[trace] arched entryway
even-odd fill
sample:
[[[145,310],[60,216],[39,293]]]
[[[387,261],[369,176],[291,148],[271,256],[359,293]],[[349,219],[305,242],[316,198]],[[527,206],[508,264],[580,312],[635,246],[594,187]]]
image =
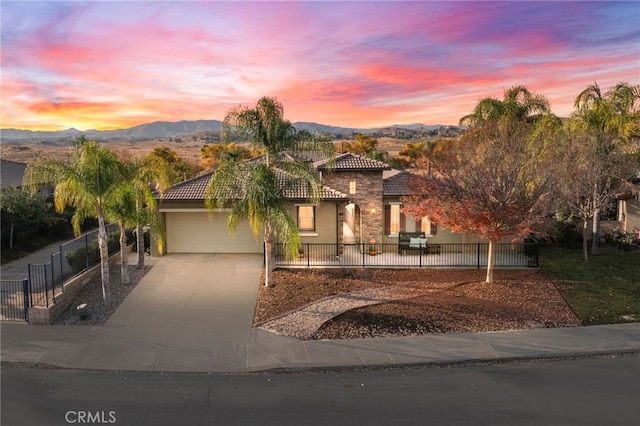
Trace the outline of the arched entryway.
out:
[[[344,205],[343,219],[344,218],[342,226],[343,226],[342,241],[343,244],[355,244],[360,242],[360,227],[361,215],[359,205],[352,203]]]

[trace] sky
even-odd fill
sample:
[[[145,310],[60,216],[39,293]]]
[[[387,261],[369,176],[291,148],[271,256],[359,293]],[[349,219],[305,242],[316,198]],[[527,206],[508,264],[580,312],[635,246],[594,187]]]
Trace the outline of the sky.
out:
[[[283,105],[286,119],[347,127],[373,127],[414,123],[454,125],[484,97],[502,97],[506,89],[523,84],[531,91],[547,96],[556,115],[569,116],[576,96],[594,82],[605,90],[621,81],[640,85],[640,2],[546,1],[521,2],[457,1],[280,1],[215,1],[0,1],[1,22],[1,127],[36,130],[89,129],[106,130],[124,128],[155,121],[222,120],[227,112],[238,105],[253,107],[262,96],[276,97]]]

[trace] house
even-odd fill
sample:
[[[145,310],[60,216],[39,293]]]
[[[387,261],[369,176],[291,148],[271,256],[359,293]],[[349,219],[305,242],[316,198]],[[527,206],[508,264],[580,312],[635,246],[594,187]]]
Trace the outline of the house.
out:
[[[27,164],[2,159],[0,162],[0,183],[1,191],[10,188],[15,188],[20,189],[23,185],[23,179],[27,168]],[[41,194],[46,198],[51,198],[53,195],[53,186],[45,184],[39,185]]]
[[[5,160],[0,160],[0,186],[2,190],[10,188],[21,188],[23,183],[23,179],[27,166],[26,164]]]
[[[379,242],[397,245],[400,232],[424,232],[431,244],[478,242],[478,237],[454,233],[430,221],[428,217],[416,218],[404,215],[401,198],[410,193],[412,175],[408,172],[393,170],[387,163],[350,153],[336,155],[334,165],[330,167],[326,158],[306,157],[320,171],[323,188],[322,202],[316,205],[307,203],[306,189],[293,187],[286,192],[289,214],[298,225],[302,244],[309,243],[335,244],[338,250],[341,243],[368,243],[372,238]],[[229,235],[227,224],[227,215],[224,209],[211,212],[204,205],[207,186],[211,178],[211,172],[176,185],[164,192],[159,209],[166,231],[166,245],[163,251],[167,253],[262,253],[262,237],[255,238],[247,223],[239,225],[234,236]]]
[[[615,195],[617,200],[617,218],[619,230],[624,233],[632,233],[640,235],[640,173],[637,173],[635,176],[629,179],[629,183],[633,186],[633,190],[629,189]]]

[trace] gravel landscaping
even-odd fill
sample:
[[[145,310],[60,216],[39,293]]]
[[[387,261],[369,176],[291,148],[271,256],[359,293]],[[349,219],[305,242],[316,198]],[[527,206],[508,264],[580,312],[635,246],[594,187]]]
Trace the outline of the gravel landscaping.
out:
[[[151,266],[145,266],[144,269],[139,269],[134,265],[128,265],[131,281],[130,285],[122,285],[121,280],[120,264],[114,264],[110,266],[110,284],[111,304],[108,306],[104,306],[102,292],[101,278],[99,274],[91,279],[79,292],[72,300],[65,312],[58,317],[55,324],[60,325],[103,325],[117,309],[142,278],[151,268]],[[83,320],[80,319],[76,307],[81,304],[87,304],[89,309],[89,317]]]
[[[484,283],[485,270],[471,269],[311,269],[285,270],[274,270],[274,288],[259,288],[254,324],[262,324],[271,319],[280,318],[279,333],[306,339],[337,339],[416,335],[430,333],[478,332],[576,326],[581,324],[550,280],[538,270],[496,270],[494,284]],[[303,307],[330,296],[383,287],[397,287],[398,300],[352,309],[345,301],[344,312],[329,319],[313,332],[304,323],[304,316],[290,314]],[[415,297],[405,297],[408,290],[418,293]],[[332,305],[335,314],[341,309]],[[291,323],[286,325],[287,317],[291,318]]]

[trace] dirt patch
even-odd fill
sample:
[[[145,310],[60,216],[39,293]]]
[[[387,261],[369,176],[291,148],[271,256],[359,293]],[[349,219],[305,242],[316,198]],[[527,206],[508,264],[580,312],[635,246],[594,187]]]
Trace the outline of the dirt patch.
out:
[[[550,280],[537,270],[498,270],[495,274],[496,282],[489,284],[483,282],[485,271],[469,269],[306,269],[302,270],[276,270],[273,275],[275,286],[269,289],[263,287],[259,289],[254,322],[258,323],[275,317],[331,295],[347,293],[366,289],[392,286],[413,287],[426,291],[427,295],[350,310],[325,323],[314,335],[312,339],[332,339],[416,335],[430,333],[479,332],[553,327],[576,326],[580,323]]]

